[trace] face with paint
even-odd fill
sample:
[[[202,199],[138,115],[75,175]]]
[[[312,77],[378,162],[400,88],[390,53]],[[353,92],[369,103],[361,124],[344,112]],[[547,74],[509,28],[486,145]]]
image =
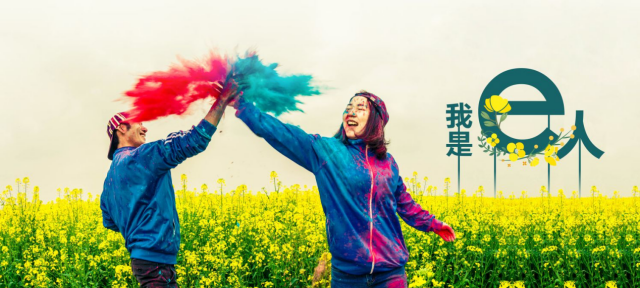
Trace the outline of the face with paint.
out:
[[[118,136],[119,140],[119,147],[124,147],[131,146],[136,148],[140,146],[146,142],[146,132],[149,130],[140,122],[132,122],[130,123],[122,123],[118,126],[117,131]]]
[[[356,139],[360,137],[366,126],[370,111],[370,106],[367,98],[360,96],[354,96],[351,100],[347,106],[343,115],[343,127],[345,131],[346,135],[349,139]]]

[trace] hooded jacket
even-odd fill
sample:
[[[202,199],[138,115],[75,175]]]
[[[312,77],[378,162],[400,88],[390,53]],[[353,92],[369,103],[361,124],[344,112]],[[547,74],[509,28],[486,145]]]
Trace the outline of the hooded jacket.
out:
[[[346,144],[335,138],[323,137],[316,134],[308,134],[298,127],[283,123],[274,117],[260,111],[252,104],[240,98],[236,115],[258,136],[263,138],[274,148],[282,154],[315,175],[323,210],[326,217],[326,231],[329,248],[332,255],[332,265],[340,270],[353,275],[361,275],[392,270],[405,265],[408,259],[408,253],[397,214],[409,225],[421,231],[428,232],[441,228],[443,224],[427,211],[423,210],[411,197],[406,188],[399,173],[398,165],[390,154],[383,160],[378,160],[361,139],[349,140]]]
[[[165,139],[144,144],[138,147],[124,147],[116,150],[106,178],[100,200],[104,227],[121,233],[125,241],[125,245],[132,258],[167,264],[175,264],[180,245],[180,227],[170,170],[187,159],[205,150],[216,129],[214,125],[203,119],[199,124],[188,131],[173,132]]]

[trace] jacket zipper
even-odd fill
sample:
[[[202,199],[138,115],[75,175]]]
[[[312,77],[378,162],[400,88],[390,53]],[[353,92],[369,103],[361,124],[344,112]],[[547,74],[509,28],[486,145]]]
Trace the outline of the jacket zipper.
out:
[[[370,274],[372,274],[374,270],[375,264],[375,255],[372,248],[373,221],[372,208],[373,183],[374,179],[373,176],[373,172],[371,168],[371,166],[368,160],[368,145],[365,150],[365,160],[367,163],[368,168],[369,166],[369,172],[371,180],[370,193],[369,205],[370,227],[370,240],[369,247],[372,258],[373,259]]]

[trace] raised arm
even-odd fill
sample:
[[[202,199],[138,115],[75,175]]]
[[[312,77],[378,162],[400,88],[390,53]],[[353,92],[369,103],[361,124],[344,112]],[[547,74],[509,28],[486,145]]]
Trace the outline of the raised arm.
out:
[[[155,174],[163,173],[175,167],[187,159],[196,155],[204,151],[216,130],[225,109],[229,103],[236,95],[237,86],[233,83],[229,83],[223,88],[219,83],[215,83],[213,88],[222,89],[221,95],[214,103],[205,117],[197,126],[193,126],[189,131],[182,131],[169,134],[166,139],[150,143],[140,146],[137,152],[137,160]]]
[[[204,118],[204,120],[217,127],[225,109],[231,100],[233,100],[237,95],[237,86],[233,83],[229,83],[224,87],[218,82],[213,84],[215,89],[222,89],[221,95],[219,99],[215,101],[207,114]]]
[[[312,135],[307,133],[297,126],[283,123],[275,117],[262,112],[251,103],[240,97],[234,105],[237,109],[236,116],[244,122],[256,135],[265,139],[272,147],[285,156],[314,174],[318,171],[321,166],[321,162],[317,153],[314,147],[314,142],[318,141],[322,138],[318,134]]]

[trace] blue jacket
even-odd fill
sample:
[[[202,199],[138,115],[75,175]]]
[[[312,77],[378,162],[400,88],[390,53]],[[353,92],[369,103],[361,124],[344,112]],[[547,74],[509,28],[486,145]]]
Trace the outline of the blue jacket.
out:
[[[170,170],[187,159],[205,150],[217,127],[203,119],[199,124],[186,132],[182,131],[170,134],[166,139],[144,144],[138,147],[124,147],[116,150],[104,184],[103,192],[100,196],[104,227],[121,233],[125,241],[125,245],[132,258],[168,264],[175,264],[180,245],[180,228]]]
[[[397,214],[409,225],[421,231],[428,232],[442,227],[442,222],[416,204],[407,191],[399,172],[398,166],[390,154],[383,160],[378,160],[361,139],[349,140],[346,144],[337,139],[308,134],[298,127],[282,123],[278,119],[260,111],[252,103],[240,101],[236,115],[257,135],[263,138],[274,148],[285,156],[314,174],[316,179],[322,205],[326,218],[326,231],[329,248],[332,255],[332,265],[338,269],[350,274],[357,275],[388,271],[405,265],[408,259],[408,253]]]

